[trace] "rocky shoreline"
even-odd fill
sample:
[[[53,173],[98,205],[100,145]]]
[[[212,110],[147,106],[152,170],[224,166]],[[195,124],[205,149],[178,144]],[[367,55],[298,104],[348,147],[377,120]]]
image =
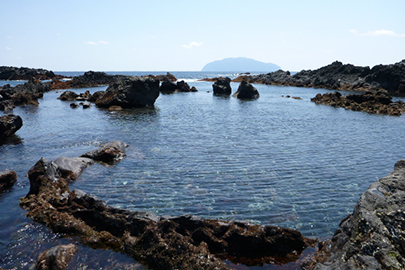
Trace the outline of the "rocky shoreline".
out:
[[[372,68],[356,66],[349,64],[344,64],[338,61],[324,67],[314,70],[303,70],[293,75],[288,71],[284,71],[280,70],[272,73],[257,75],[246,75],[240,76],[233,80],[235,82],[240,82],[244,80],[251,83],[274,85],[280,85],[300,87],[323,88],[325,89],[336,90],[370,91],[381,90],[387,91],[390,95],[405,95],[405,59],[400,62],[389,65],[377,65]]]

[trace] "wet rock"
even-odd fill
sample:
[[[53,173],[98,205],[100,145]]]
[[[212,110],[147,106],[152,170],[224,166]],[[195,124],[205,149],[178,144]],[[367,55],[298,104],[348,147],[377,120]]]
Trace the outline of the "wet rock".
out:
[[[0,110],[3,111],[12,111],[14,109],[14,105],[12,100],[4,100],[0,101]]]
[[[222,78],[222,76],[220,79],[219,77],[213,85],[212,84],[214,95],[231,95],[232,91],[230,84],[231,80],[229,77]]]
[[[125,149],[129,146],[125,143],[120,141],[116,141],[112,142],[108,142],[110,143],[103,144],[97,149],[86,153],[80,156],[81,157],[89,158],[93,160],[99,161],[107,163],[112,163],[121,160],[126,157],[126,154]]]
[[[149,107],[153,106],[155,101],[159,95],[159,81],[151,77],[130,77],[122,80],[109,86],[105,92],[105,94],[96,100],[96,106],[101,107],[120,106],[124,108],[137,107]]]
[[[245,261],[253,261],[260,265],[264,263],[285,263],[297,259],[302,251],[309,245],[314,244],[315,240],[303,237],[299,232],[294,230],[270,226],[265,226],[238,221],[207,220],[194,216],[188,215],[176,217],[158,216],[150,212],[124,210],[110,206],[93,195],[89,195],[79,190],[70,191],[67,180],[63,177],[58,166],[42,157],[28,173],[31,186],[29,194],[20,200],[20,204],[23,208],[28,210],[28,216],[34,220],[45,224],[55,232],[77,237],[85,244],[95,248],[107,248],[122,252],[132,257],[152,269],[229,269],[222,259],[232,260],[236,264],[239,259]]]
[[[15,171],[0,171],[0,192],[6,189],[13,187],[17,180],[17,175]]]
[[[83,93],[80,93],[78,97],[77,96],[76,100],[81,101],[89,101],[87,100],[91,99],[92,96],[89,91],[87,91]]]
[[[78,251],[78,247],[72,243],[67,245],[62,245],[56,246],[42,253],[38,258],[35,270],[63,270],[67,268],[69,262]]]
[[[57,98],[63,101],[75,101],[79,95],[76,93],[72,91],[66,91],[64,92]]]
[[[320,269],[324,270],[333,269],[404,269],[405,263],[405,211],[403,205],[405,198],[405,160],[400,160],[395,165],[394,171],[372,184],[360,198],[355,207],[353,213],[341,221],[339,227],[332,238],[319,244],[319,247],[314,257],[309,261],[304,264],[304,269]]]
[[[245,81],[242,81],[239,86],[237,92],[233,94],[233,96],[239,99],[254,99],[259,98],[259,93],[255,87],[254,87],[249,83]]]
[[[0,119],[0,138],[8,137],[12,135],[18,131],[23,125],[23,122],[21,117],[17,115],[9,114],[10,115],[1,116]]]
[[[310,99],[317,104],[322,104],[329,105],[335,107],[342,107],[346,109],[357,111],[361,111],[374,114],[378,114],[396,116],[400,116],[405,110],[405,103],[401,101],[392,102],[392,99],[390,95],[384,91],[369,91],[362,94],[352,94],[344,96],[338,92],[321,94],[317,94],[314,98]]]
[[[82,173],[86,168],[94,163],[93,159],[88,158],[84,157],[76,157],[72,158],[66,157],[60,157],[53,161],[53,164],[58,171],[61,177],[69,181],[77,179]]]
[[[91,102],[94,102],[98,99],[102,97],[105,93],[105,91],[97,91],[93,93],[94,94],[90,96],[87,100]]]
[[[198,89],[194,86],[192,86],[190,90],[190,92],[198,92]]]
[[[177,84],[172,81],[166,80],[168,81],[163,81],[160,87],[160,92],[165,93],[174,93],[177,89]]]

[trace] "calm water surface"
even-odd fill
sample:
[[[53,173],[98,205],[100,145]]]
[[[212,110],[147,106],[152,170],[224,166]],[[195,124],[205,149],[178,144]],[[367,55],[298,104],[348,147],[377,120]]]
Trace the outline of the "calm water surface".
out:
[[[405,158],[405,118],[373,115],[310,103],[310,98],[327,90],[275,86],[255,85],[260,93],[260,98],[252,101],[240,101],[232,97],[226,98],[213,96],[211,82],[196,82],[195,74],[187,78],[191,87],[195,86],[200,92],[160,95],[153,109],[139,109],[110,112],[93,107],[89,109],[71,109],[68,102],[57,100],[61,92],[46,93],[38,107],[24,106],[15,109],[14,113],[23,117],[24,125],[12,141],[0,146],[0,170],[16,170],[19,180],[14,188],[0,195],[0,268],[32,268],[39,253],[57,244],[75,242],[76,240],[51,233],[48,229],[25,218],[26,212],[19,207],[18,200],[29,191],[29,180],[25,176],[30,168],[42,157],[52,160],[60,156],[74,157],[96,148],[101,143],[120,139],[130,145],[127,151],[127,158],[113,166],[93,165],[70,187],[94,194],[111,205],[132,210],[144,210],[167,215],[193,214],[208,218],[248,220],[261,224],[281,226],[300,230],[305,236],[324,238],[332,236],[342,218],[351,213],[358,199],[371,183],[388,174],[398,159]],[[143,269],[126,256],[80,246],[79,255],[75,258],[78,268],[95,257],[104,259],[93,262],[92,268],[114,269],[126,264]],[[74,90],[79,93],[89,90],[94,93],[107,87]],[[283,95],[300,96],[302,100],[280,97]],[[235,92],[239,84],[232,83]]]

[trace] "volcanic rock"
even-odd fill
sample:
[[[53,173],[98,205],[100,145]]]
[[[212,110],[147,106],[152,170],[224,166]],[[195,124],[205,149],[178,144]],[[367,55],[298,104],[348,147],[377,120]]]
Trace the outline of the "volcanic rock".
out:
[[[190,87],[187,82],[186,83],[183,79],[182,81],[178,81],[177,84],[177,91],[180,92],[190,92],[192,91]]]
[[[72,101],[76,100],[79,95],[76,93],[72,91],[66,91],[64,92],[57,98],[63,101]]]
[[[51,90],[50,86],[46,83],[42,83],[42,82],[36,79],[32,78],[29,82],[12,87],[8,85],[4,86],[0,89],[0,94],[4,100],[12,100],[14,105],[18,106],[21,105],[25,105],[29,104],[38,105],[38,99],[43,97],[43,94]]]
[[[61,177],[67,180],[71,181],[77,179],[87,167],[94,164],[94,163],[93,159],[88,158],[84,157],[76,157],[72,158],[66,157],[59,157],[55,161],[54,160],[52,165],[57,169]]]
[[[15,133],[16,132],[22,127],[23,123],[23,122],[20,116],[9,114],[10,115],[1,116],[0,119],[0,138],[8,137]]]
[[[0,171],[0,192],[4,190],[5,189],[11,188],[16,182],[17,180],[17,175],[15,171]]]
[[[69,262],[78,251],[78,247],[72,243],[67,245],[62,245],[56,246],[48,250],[43,252],[38,258],[35,270],[63,270],[67,268]]]
[[[109,86],[105,92],[105,94],[97,99],[95,103],[99,107],[105,107],[107,108],[114,105],[116,106],[120,106],[124,108],[137,107],[148,107],[153,106],[155,101],[159,95],[159,82],[157,79],[150,77],[130,77],[122,80]]]
[[[221,77],[220,79],[219,77],[213,85],[212,84],[214,95],[231,95],[232,91],[230,84],[231,80],[229,77],[224,77],[226,78]]]
[[[395,165],[394,171],[372,184],[360,198],[356,205],[352,214],[342,220],[333,237],[329,240],[320,243],[315,256],[304,264],[304,269],[330,270],[335,269],[404,269],[405,263],[405,211],[403,205],[405,198],[405,160],[400,160]]]
[[[239,86],[237,92],[233,94],[233,96],[239,99],[254,99],[259,98],[259,93],[255,87],[254,87],[249,83],[245,81],[242,81]]]

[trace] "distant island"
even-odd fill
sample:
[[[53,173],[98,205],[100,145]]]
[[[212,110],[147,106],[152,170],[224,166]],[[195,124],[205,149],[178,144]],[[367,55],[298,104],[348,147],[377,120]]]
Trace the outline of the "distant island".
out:
[[[236,58],[227,58],[211,62],[205,65],[201,71],[206,72],[210,71],[229,72],[272,72],[281,69],[278,65],[271,63],[266,63],[255,60],[250,58],[242,57]]]

